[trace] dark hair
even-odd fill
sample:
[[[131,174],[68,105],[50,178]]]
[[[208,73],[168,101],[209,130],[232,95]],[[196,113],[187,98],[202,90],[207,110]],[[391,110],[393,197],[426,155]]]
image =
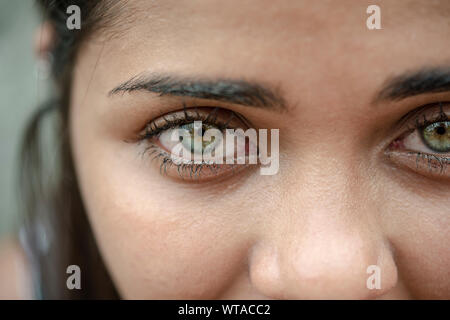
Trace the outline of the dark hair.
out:
[[[56,96],[42,106],[32,115],[25,132],[22,145],[20,174],[21,202],[24,206],[24,243],[30,259],[34,281],[35,294],[37,298],[50,299],[93,299],[118,298],[117,292],[105,267],[89,224],[77,181],[70,144],[68,115],[74,60],[81,44],[105,18],[105,13],[113,1],[99,0],[38,0],[38,4],[42,9],[44,21],[51,23],[55,34],[55,41],[50,52],[53,56],[52,73],[56,88]],[[43,158],[45,152],[43,134],[45,119],[51,119],[56,126],[52,126],[52,150],[56,149],[55,164],[47,165],[48,156]],[[66,10],[71,5],[77,5],[81,10],[82,29],[78,30],[69,30],[66,25],[67,15]],[[81,270],[81,290],[69,290],[66,285],[68,275],[65,271],[69,265],[78,265]]]

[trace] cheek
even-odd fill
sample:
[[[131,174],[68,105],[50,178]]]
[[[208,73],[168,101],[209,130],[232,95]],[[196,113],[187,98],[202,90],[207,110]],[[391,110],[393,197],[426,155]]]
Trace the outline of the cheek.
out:
[[[450,243],[450,234],[448,228],[450,221],[449,211],[450,201],[445,193],[432,193],[417,183],[413,189],[404,187],[385,188],[389,194],[385,194],[383,221],[383,227],[395,250],[395,259],[400,271],[399,275],[412,293],[414,298],[423,299],[439,299],[450,296],[450,275],[448,267],[450,263],[450,257],[448,247]],[[416,188],[424,189],[424,193],[420,194]]]
[[[219,295],[240,270],[240,265],[247,250],[247,240],[234,237],[230,239],[225,231],[228,227],[210,220],[192,223],[181,218],[168,218],[164,216],[165,212],[148,210],[142,211],[138,208],[129,205],[125,207],[109,198],[113,192],[102,198],[89,199],[91,219],[98,243],[119,289],[125,298],[171,299],[180,298],[211,298]],[[197,212],[176,211],[171,207],[172,214],[180,215],[186,214],[190,216]],[[107,203],[102,209],[101,203]]]

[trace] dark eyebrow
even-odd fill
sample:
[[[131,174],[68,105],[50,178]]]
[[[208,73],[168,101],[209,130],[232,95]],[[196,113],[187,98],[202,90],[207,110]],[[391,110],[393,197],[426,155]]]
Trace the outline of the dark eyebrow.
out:
[[[418,95],[429,93],[437,93],[450,91],[450,67],[444,67],[442,68],[427,68],[416,71],[410,72],[390,78],[385,84],[376,97],[375,102],[386,100],[399,100]]]
[[[180,96],[214,100],[247,106],[257,107],[269,109],[285,109],[286,105],[284,100],[277,90],[270,89],[264,85],[240,80],[218,79],[211,80],[207,79],[182,77],[171,75],[164,75],[152,73],[145,73],[134,77],[116,87],[109,92],[110,96],[121,92],[146,91],[159,94],[159,96]]]

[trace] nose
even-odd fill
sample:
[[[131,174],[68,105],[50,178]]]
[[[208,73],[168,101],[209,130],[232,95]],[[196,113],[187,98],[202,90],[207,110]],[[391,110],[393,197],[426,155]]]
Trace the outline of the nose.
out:
[[[250,281],[256,289],[267,297],[281,299],[364,299],[381,297],[397,285],[397,269],[389,242],[384,237],[374,217],[373,207],[366,202],[356,201],[354,197],[342,196],[352,191],[344,187],[330,188],[327,193],[321,192],[321,198],[316,201],[307,198],[314,198],[315,190],[306,190],[296,197],[297,201],[289,206],[285,204],[272,222],[265,227],[264,236],[252,247],[249,259],[249,267]]]

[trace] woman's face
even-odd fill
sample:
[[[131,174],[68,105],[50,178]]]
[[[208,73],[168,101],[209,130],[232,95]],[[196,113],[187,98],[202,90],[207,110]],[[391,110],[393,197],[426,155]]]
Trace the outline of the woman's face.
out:
[[[80,50],[75,67],[70,114],[70,130],[81,191],[102,255],[123,298],[173,299],[264,298],[304,299],[313,298],[450,298],[450,148],[450,3],[446,1],[376,1],[381,10],[381,29],[369,30],[366,25],[368,1],[272,1],[156,1],[130,0],[112,9],[110,25],[96,31]],[[207,167],[186,163],[181,169],[167,159],[171,151],[163,137],[196,119],[208,127],[247,128],[247,120],[254,129],[279,129],[279,171],[271,175],[261,175],[260,165]],[[380,275],[381,288],[369,289],[366,281],[375,273]],[[367,270],[372,264],[380,268],[374,273]]]

